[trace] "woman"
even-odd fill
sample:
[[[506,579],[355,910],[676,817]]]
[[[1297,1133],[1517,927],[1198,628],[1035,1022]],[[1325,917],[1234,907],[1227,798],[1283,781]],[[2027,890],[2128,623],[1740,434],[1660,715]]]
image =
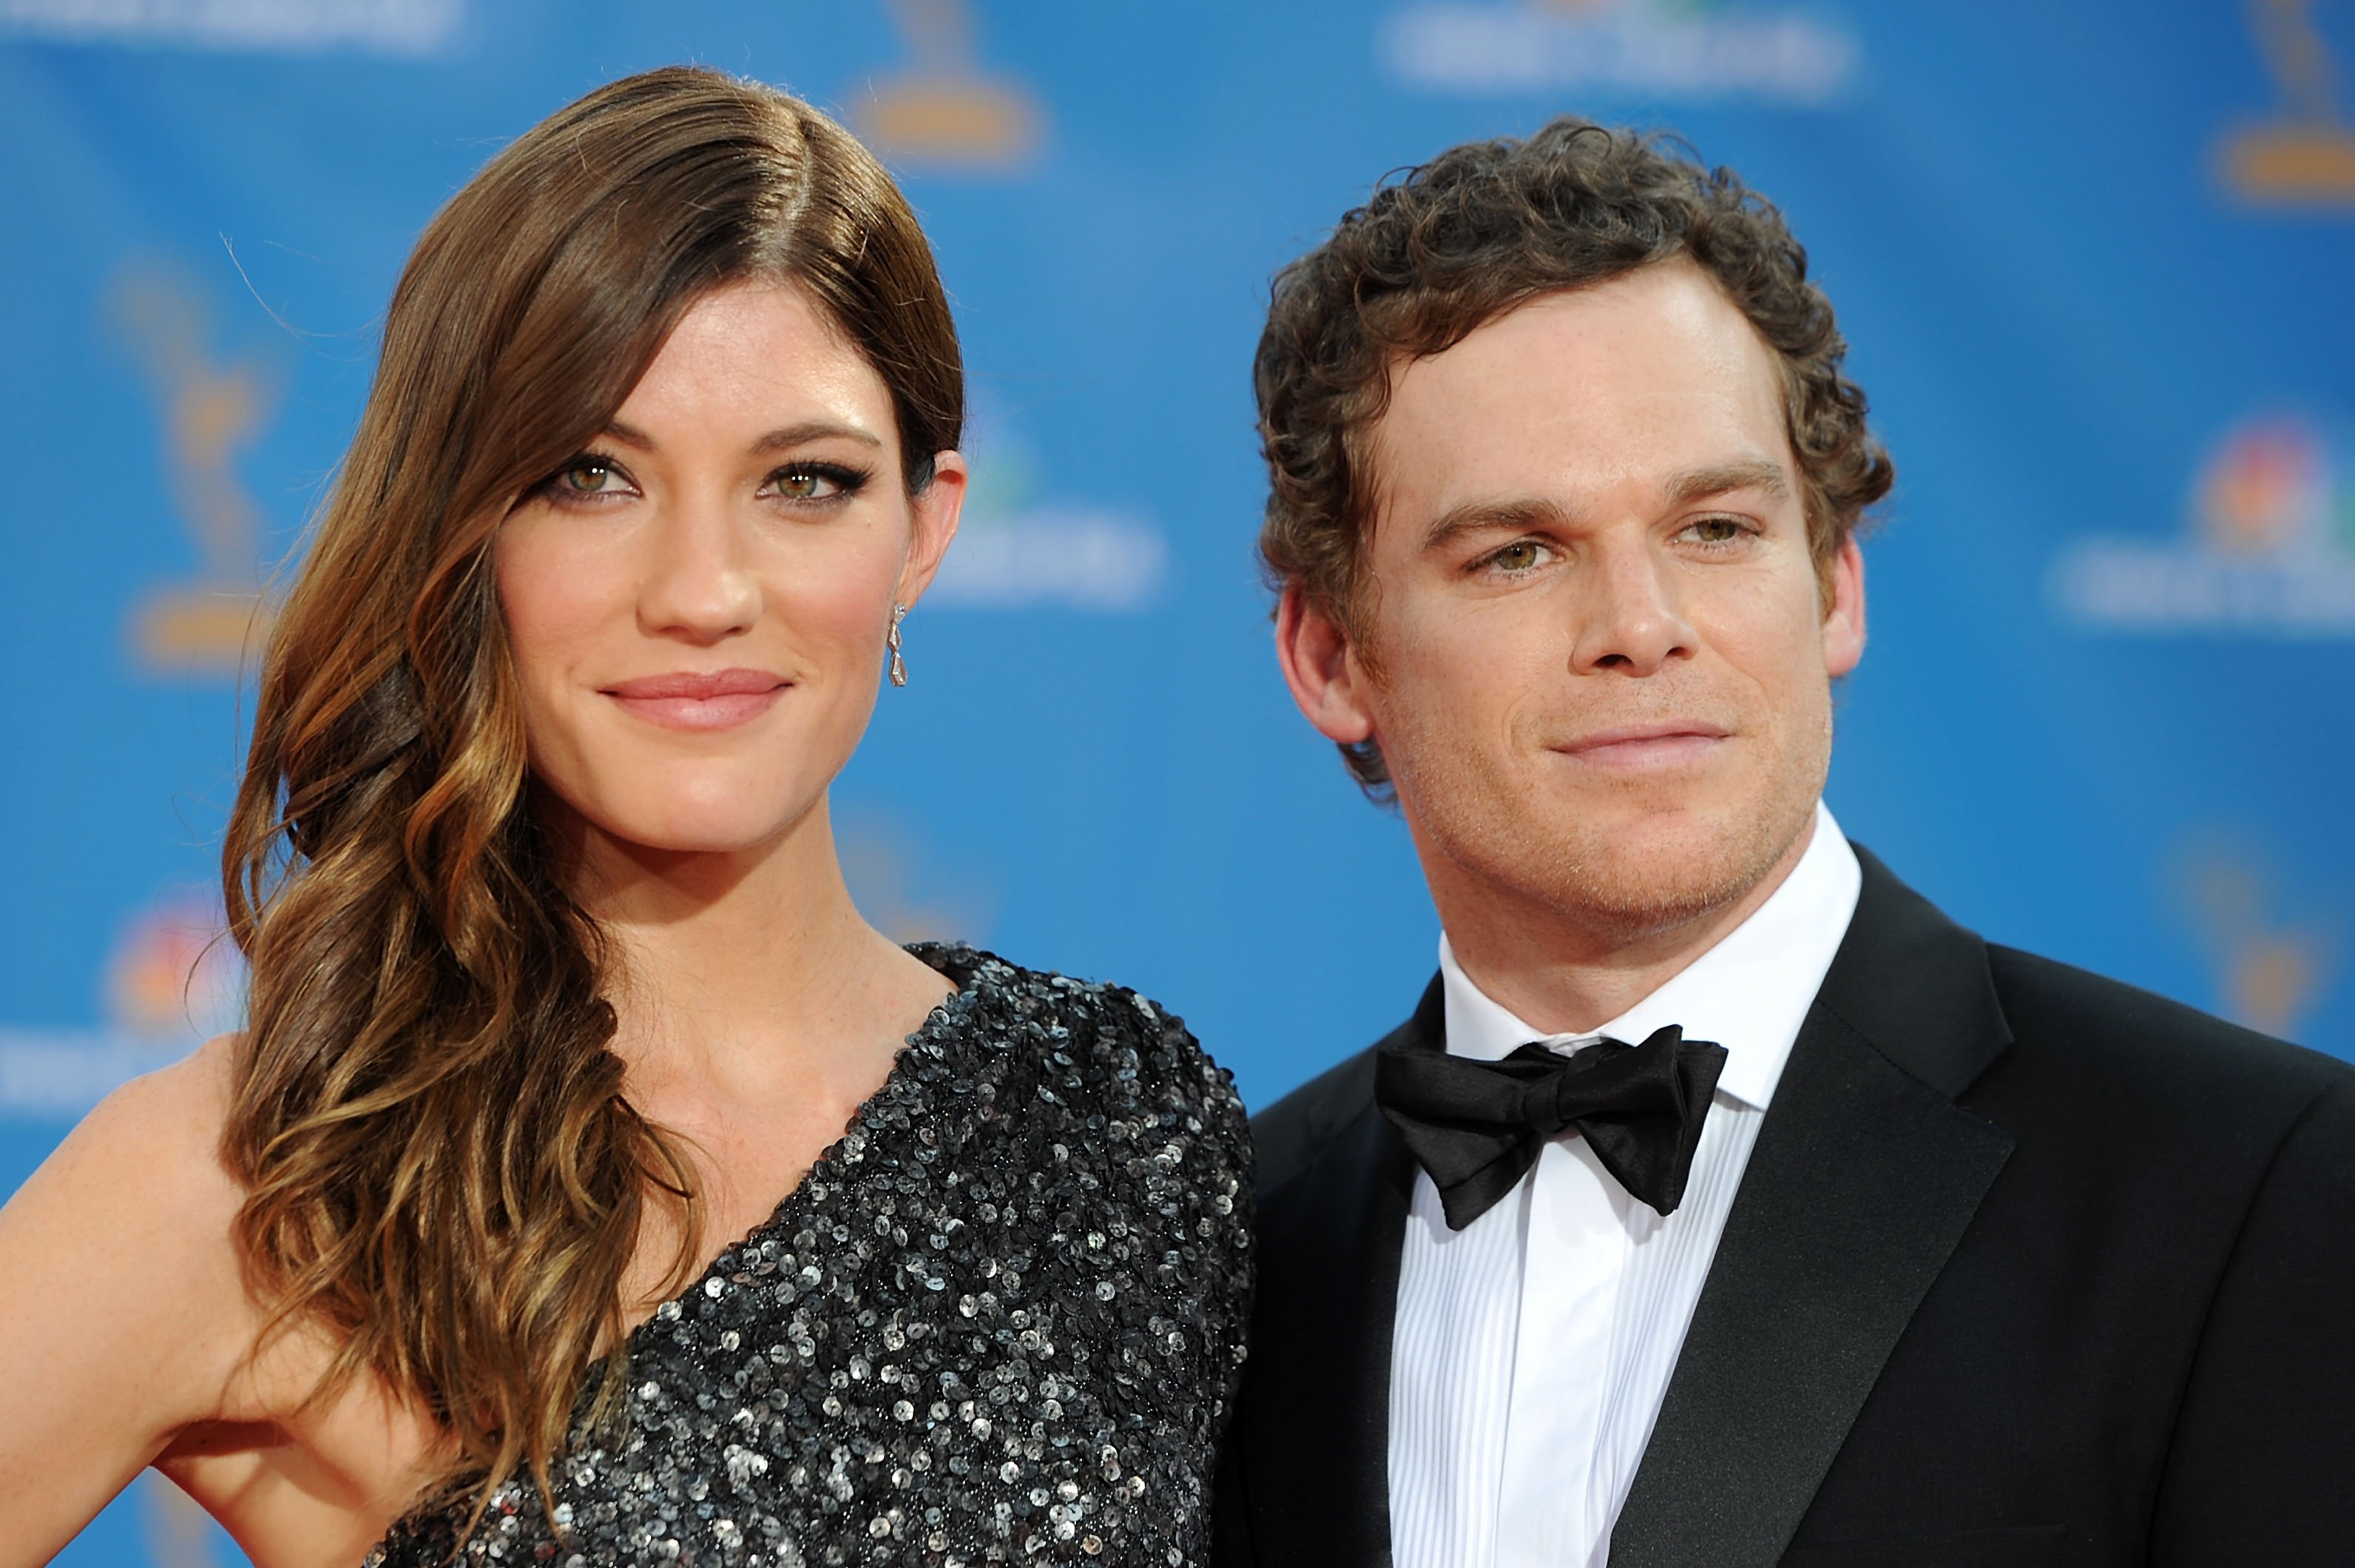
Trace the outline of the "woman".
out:
[[[1133,993],[1027,972],[966,948],[897,948],[861,921],[843,891],[826,803],[885,675],[902,682],[901,623],[941,562],[964,495],[961,360],[929,249],[889,176],[836,124],[776,91],[680,69],[624,80],[559,112],[495,159],[428,229],[397,290],[362,426],[268,648],[250,753],[224,848],[230,926],[252,969],[249,1029],[112,1096],[0,1213],[0,1562],[41,1562],[151,1462],[215,1514],[261,1565],[468,1560],[791,1564],[1063,1560],[1172,1565],[1204,1555],[1210,1459],[1241,1356],[1249,1253],[1247,1133],[1234,1093],[1176,1020]]]

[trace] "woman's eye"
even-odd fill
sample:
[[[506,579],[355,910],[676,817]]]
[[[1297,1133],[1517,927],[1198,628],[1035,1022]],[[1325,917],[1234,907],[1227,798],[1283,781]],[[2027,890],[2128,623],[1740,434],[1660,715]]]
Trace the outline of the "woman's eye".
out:
[[[838,499],[856,493],[865,482],[866,475],[830,464],[800,464],[780,469],[770,477],[769,489],[782,499],[798,502],[820,502]]]
[[[628,490],[627,481],[611,460],[596,457],[582,457],[568,464],[550,480],[548,488],[557,497],[584,497],[618,494]]]

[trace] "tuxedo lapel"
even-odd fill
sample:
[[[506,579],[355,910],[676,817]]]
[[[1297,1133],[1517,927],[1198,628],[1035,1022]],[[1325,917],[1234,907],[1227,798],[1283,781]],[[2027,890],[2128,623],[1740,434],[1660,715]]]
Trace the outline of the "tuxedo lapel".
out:
[[[1258,1263],[1250,1371],[1230,1445],[1236,1453],[1253,1561],[1266,1568],[1324,1563],[1374,1568],[1390,1563],[1387,1467],[1389,1382],[1397,1285],[1414,1170],[1406,1146],[1373,1104],[1371,1052],[1353,1059],[1312,1089],[1298,1116],[1256,1123],[1263,1185],[1257,1211]],[[1444,1026],[1440,987],[1434,979],[1415,1016],[1382,1044],[1438,1038]]]
[[[1796,1041],[1752,1156],[1641,1466],[1612,1536],[1612,1568],[1747,1568],[1780,1559],[1891,1350],[2011,1151],[2009,1135],[1958,1108],[1953,1100],[2009,1041],[1978,939],[1951,923],[1860,849],[1866,879],[1854,921]]]

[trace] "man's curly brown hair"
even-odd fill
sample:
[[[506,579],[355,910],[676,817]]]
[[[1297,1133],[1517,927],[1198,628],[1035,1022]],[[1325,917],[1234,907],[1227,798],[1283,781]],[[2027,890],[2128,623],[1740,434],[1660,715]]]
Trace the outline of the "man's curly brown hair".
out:
[[[1891,459],[1867,428],[1865,395],[1841,373],[1846,347],[1828,298],[1807,276],[1806,254],[1774,208],[1724,168],[1706,169],[1678,144],[1561,116],[1526,140],[1505,138],[1460,145],[1383,185],[1321,245],[1278,272],[1253,371],[1271,489],[1258,549],[1272,587],[1296,586],[1364,652],[1373,584],[1366,560],[1375,496],[1370,446],[1400,362],[1443,352],[1485,324],[1540,295],[1591,285],[1678,257],[1696,262],[1746,316],[1777,360],[1812,549],[1827,592],[1838,549],[1894,479]],[[1389,773],[1372,741],[1341,748],[1354,775],[1373,795],[1386,794]]]

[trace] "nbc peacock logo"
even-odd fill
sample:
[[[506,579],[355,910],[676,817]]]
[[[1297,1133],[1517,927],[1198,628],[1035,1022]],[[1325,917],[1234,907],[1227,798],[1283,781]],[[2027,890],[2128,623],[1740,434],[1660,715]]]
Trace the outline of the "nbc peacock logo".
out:
[[[239,1024],[246,976],[240,955],[226,936],[218,900],[174,889],[133,913],[123,925],[107,963],[103,985],[106,1015],[117,1032],[173,1052]]]
[[[102,1021],[98,1027],[27,1027],[0,1021],[0,1116],[75,1120],[122,1083],[176,1060],[209,1036],[240,1027],[247,979],[241,957],[224,935],[218,901],[184,888],[167,888],[125,917],[97,978]]]
[[[2107,536],[2085,539],[2055,561],[2051,586],[2064,617],[2091,630],[2151,635],[2201,633],[2296,639],[2355,639],[2355,431],[2297,409],[2260,412],[2228,430],[2211,449],[2190,486],[2186,536],[2165,544]]]
[[[1057,493],[1045,483],[1038,452],[1006,412],[985,395],[975,398],[965,444],[974,469],[959,533],[925,602],[928,607],[1005,611],[1052,608],[1104,613],[1130,613],[1147,610],[1159,601],[1172,574],[1168,540],[1156,522],[1132,507],[1092,502]]]
[[[2199,478],[2194,515],[2211,548],[2224,555],[2247,557],[2355,551],[2355,489],[2343,450],[2336,453],[2308,423],[2294,416],[2274,416],[2250,421],[2222,442]]]

